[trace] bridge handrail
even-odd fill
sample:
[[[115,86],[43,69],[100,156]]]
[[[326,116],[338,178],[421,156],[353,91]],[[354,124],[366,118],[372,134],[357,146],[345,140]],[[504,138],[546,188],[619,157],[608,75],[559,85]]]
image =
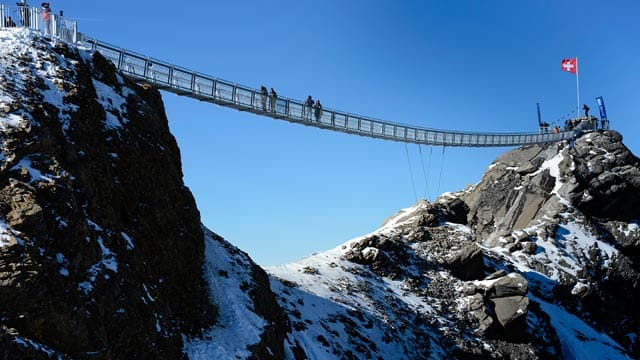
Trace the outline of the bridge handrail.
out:
[[[276,113],[268,116],[308,125],[378,138],[418,143],[455,146],[510,146],[543,142],[564,140],[571,137],[572,132],[549,133],[544,134],[520,132],[493,133],[487,132],[453,131],[414,126],[381,120],[324,107],[322,118],[316,124],[305,123],[310,117],[305,111],[305,106],[302,101],[285,97],[279,95]],[[207,101],[215,99],[217,103],[233,102],[237,109],[261,113],[257,99],[260,95],[259,90],[194,71],[95,39],[82,35],[80,40],[109,58],[124,73],[132,77],[149,81],[167,90],[194,97],[202,96]],[[296,108],[294,112],[300,115],[292,115],[292,107]],[[208,91],[202,91],[203,86]],[[351,124],[357,121],[357,126]]]
[[[160,65],[187,73],[199,75],[199,77],[236,86],[245,90],[259,93],[258,89],[225,80],[188,69],[184,67],[151,57],[145,55],[141,53],[122,48],[112,44],[81,34],[80,38],[82,42],[90,43],[95,51],[102,48],[121,53],[129,57],[134,57],[142,61],[148,61],[154,65]],[[323,106],[323,111],[334,112],[374,122],[387,124],[406,128],[451,134],[468,135],[493,135],[497,134],[504,135],[538,135],[538,133],[526,132],[502,132],[498,133],[451,130],[447,130],[425,127],[421,127],[398,123],[387,120],[383,120],[353,113],[341,111]],[[278,99],[292,102],[304,106],[303,101],[278,95]]]

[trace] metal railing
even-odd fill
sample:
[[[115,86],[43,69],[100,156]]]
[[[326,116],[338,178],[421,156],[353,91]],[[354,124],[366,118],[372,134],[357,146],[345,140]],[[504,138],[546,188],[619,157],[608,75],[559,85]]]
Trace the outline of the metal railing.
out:
[[[272,100],[269,96],[263,100],[259,90],[203,74],[81,35],[79,40],[109,59],[126,76],[133,80],[150,83],[163,90],[247,112],[300,124],[369,137],[402,142],[434,145],[472,147],[504,147],[558,141],[570,139],[573,135],[573,131],[565,131],[557,133],[483,133],[439,130],[412,126],[374,119],[337,110],[324,108],[319,116],[310,113],[302,101],[282,97],[278,97],[272,105]]]
[[[24,27],[39,31],[46,36],[53,37],[66,42],[73,43],[77,43],[77,21],[66,18],[63,16],[51,13],[49,20],[44,20],[42,16],[43,10],[36,7],[20,6],[9,6],[0,4],[0,28],[20,27]]]

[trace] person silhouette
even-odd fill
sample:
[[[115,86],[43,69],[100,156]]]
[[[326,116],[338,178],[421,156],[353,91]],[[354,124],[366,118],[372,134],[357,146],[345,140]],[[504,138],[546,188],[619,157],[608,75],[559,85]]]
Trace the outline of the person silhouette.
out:
[[[276,110],[277,99],[277,95],[276,91],[272,88],[270,88],[270,110],[271,112],[275,112]]]

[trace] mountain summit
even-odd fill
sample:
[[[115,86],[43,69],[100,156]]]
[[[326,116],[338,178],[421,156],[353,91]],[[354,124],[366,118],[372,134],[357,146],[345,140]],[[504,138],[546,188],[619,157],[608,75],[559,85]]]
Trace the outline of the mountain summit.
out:
[[[571,144],[559,143],[522,147],[503,154],[489,168],[479,183],[459,192],[443,194],[432,203],[423,200],[385,220],[380,229],[291,264],[261,269],[249,256],[201,225],[194,199],[183,183],[179,148],[169,130],[160,93],[155,88],[126,80],[100,53],[49,41],[26,29],[0,29],[0,304],[0,359],[439,359],[446,358],[469,359],[627,359],[640,357],[640,316],[634,309],[640,298],[640,161],[622,144],[622,136],[614,131],[589,132]]]
[[[380,229],[325,253],[317,254],[288,265],[269,268],[275,289],[283,294],[279,303],[293,316],[290,341],[304,344],[312,358],[351,358],[418,359],[436,358],[589,359],[625,359],[639,355],[638,333],[640,317],[633,309],[640,297],[639,249],[640,245],[640,162],[622,143],[622,137],[613,130],[585,134],[572,145],[560,143],[522,147],[503,154],[489,168],[479,183],[457,193],[445,193],[433,203],[422,201],[388,219]]]

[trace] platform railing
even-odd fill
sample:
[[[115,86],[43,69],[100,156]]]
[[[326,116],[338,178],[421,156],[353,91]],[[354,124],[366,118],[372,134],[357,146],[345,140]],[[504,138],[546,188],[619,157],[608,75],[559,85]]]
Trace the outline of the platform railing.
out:
[[[21,6],[8,6],[0,3],[0,28],[23,27],[39,31],[45,36],[52,37],[70,43],[76,43],[78,34],[77,21],[73,20],[52,12],[49,22],[42,19],[42,14],[43,10],[37,7]]]

